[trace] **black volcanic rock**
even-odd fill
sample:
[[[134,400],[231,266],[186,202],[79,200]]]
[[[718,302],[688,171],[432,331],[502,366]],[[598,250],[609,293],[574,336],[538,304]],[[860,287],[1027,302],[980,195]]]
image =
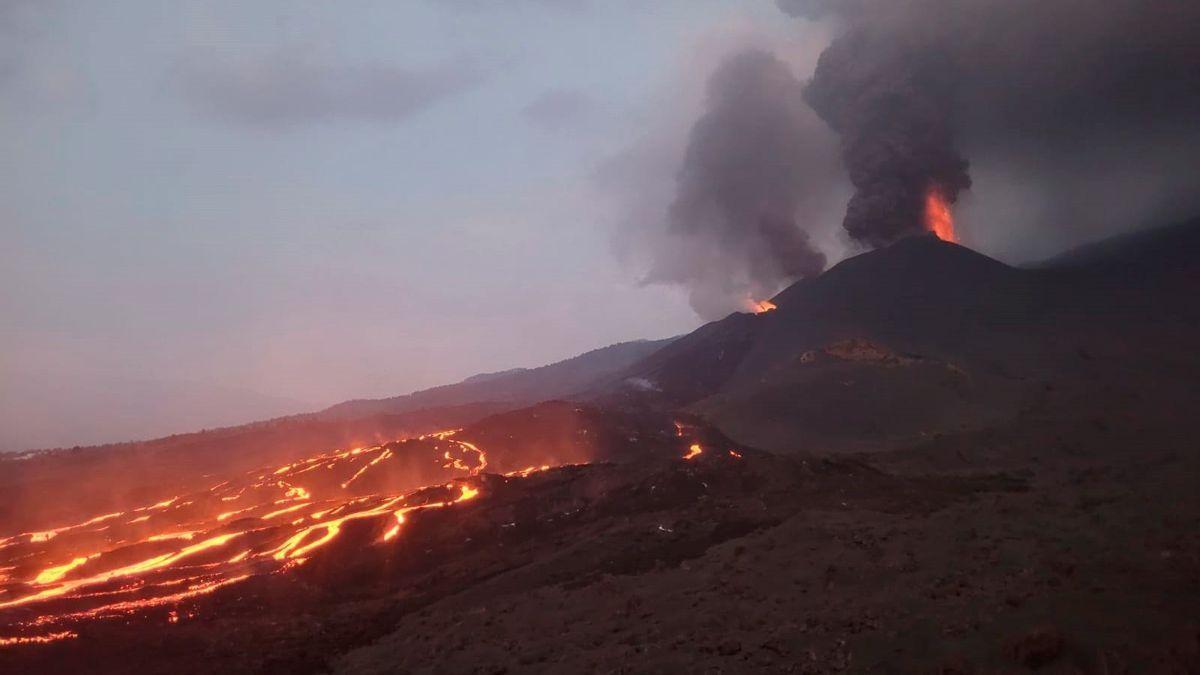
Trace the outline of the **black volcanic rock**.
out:
[[[1179,251],[1200,237],[1200,220],[1098,246],[1035,268],[1013,268],[963,247],[931,236],[910,237],[890,246],[847,259],[820,276],[798,282],[772,298],[778,309],[761,315],[736,314],[702,327],[629,368],[609,384],[615,389],[635,380],[709,419],[740,441],[782,451],[868,449],[991,424],[1013,416],[1038,399],[1047,383],[1092,376],[1097,366],[1080,355],[1106,362],[1137,353],[1150,368],[1164,356],[1181,352],[1197,332],[1196,265]],[[903,367],[881,367],[878,363],[807,358],[846,340],[864,340],[906,357]]]

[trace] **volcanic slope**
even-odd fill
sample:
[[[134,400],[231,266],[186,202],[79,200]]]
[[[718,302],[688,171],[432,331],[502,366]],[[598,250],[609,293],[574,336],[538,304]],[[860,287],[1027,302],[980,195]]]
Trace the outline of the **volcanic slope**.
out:
[[[542,367],[479,375],[460,382],[389,399],[348,401],[318,413],[298,415],[226,428],[181,434],[154,440],[16,454],[0,454],[0,522],[12,528],[37,529],[68,519],[73,510],[114,512],[133,504],[152,503],[197,488],[216,472],[251,469],[264,464],[284,464],[331,448],[374,445],[392,440],[467,425],[496,413],[563,396],[631,365],[670,340],[623,342]]]
[[[473,404],[485,404],[512,409],[546,400],[568,397],[593,385],[595,381],[626,368],[670,343],[671,339],[629,341],[590,351],[575,357],[537,368],[522,368],[473,376],[459,383],[432,388],[405,395],[382,399],[361,399],[340,403],[319,413],[322,418],[349,419],[379,414],[393,415],[421,410]]]
[[[1200,220],[1090,246],[1033,268],[1014,268],[933,236],[907,238],[889,247],[850,258],[820,276],[796,283],[772,299],[778,309],[758,315],[734,314],[678,339],[610,380],[608,395],[642,397],[628,382],[656,389],[668,403],[698,413],[738,440],[775,452],[833,452],[878,450],[918,442],[941,434],[984,428],[1010,421],[1054,392],[1078,391],[1101,384],[1136,391],[1159,379],[1169,384],[1200,372],[1200,359],[1192,346],[1200,335],[1200,266],[1188,252],[1200,249]]]

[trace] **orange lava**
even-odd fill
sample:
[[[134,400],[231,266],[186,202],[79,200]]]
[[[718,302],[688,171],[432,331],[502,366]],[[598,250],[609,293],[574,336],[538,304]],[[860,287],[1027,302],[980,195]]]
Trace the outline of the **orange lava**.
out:
[[[480,481],[475,478],[489,465],[486,451],[448,431],[373,446],[325,453],[277,467],[261,467],[213,485],[210,479],[194,490],[148,505],[67,522],[76,523],[37,532],[3,533],[0,543],[0,647],[40,644],[74,638],[84,622],[121,619],[140,615],[161,618],[165,626],[196,615],[192,600],[257,576],[287,573],[336,540],[351,522],[372,529],[371,545],[399,545],[408,517],[417,511],[450,508],[480,496]],[[538,464],[504,473],[508,480],[522,479],[551,468],[551,464]],[[674,432],[683,445],[692,426],[676,421]],[[695,442],[682,457],[689,461],[704,452]]]
[[[540,466],[531,466],[502,474],[506,477],[527,477],[534,473],[545,471],[551,468],[550,465],[542,465]]]
[[[958,239],[956,234],[953,216],[950,205],[941,188],[933,184],[926,192],[924,222],[926,229],[934,234],[942,240],[957,243]]]
[[[0,647],[19,645],[44,644],[78,637],[77,633],[69,631],[63,631],[42,635],[32,636],[0,637]]]
[[[257,575],[286,571],[338,537],[348,521],[379,519],[382,543],[398,538],[407,513],[446,507],[478,497],[480,489],[461,480],[479,474],[487,465],[486,453],[474,444],[454,438],[450,430],[379,446],[323,454],[276,468],[260,468],[200,491],[38,532],[27,532],[0,537],[0,627],[0,647],[38,644],[76,637],[71,628],[81,621],[121,617],[161,606],[181,616],[176,607],[182,602]],[[384,485],[405,466],[399,453],[432,452],[442,479],[429,487],[362,495],[352,491],[374,472],[383,472],[372,485]],[[537,466],[512,473],[523,477],[550,466]]]
[[[760,314],[771,311],[777,308],[775,304],[769,300],[756,300],[751,297],[746,297],[742,304],[745,312]]]

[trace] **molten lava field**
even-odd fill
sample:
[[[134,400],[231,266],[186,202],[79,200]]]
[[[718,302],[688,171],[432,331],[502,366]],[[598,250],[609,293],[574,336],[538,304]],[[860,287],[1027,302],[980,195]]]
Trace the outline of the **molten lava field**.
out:
[[[221,481],[208,489],[42,531],[14,534],[0,541],[0,558],[4,565],[0,612],[15,616],[16,633],[0,637],[0,644],[43,643],[77,636],[69,627],[80,621],[120,617],[158,607],[168,608],[169,621],[179,621],[178,603],[261,574],[282,573],[307,561],[317,550],[334,540],[347,524],[360,519],[392,520],[379,542],[387,542],[398,535],[407,514],[424,509],[446,507],[478,496],[478,489],[461,480],[405,493],[396,488],[413,474],[403,474],[403,467],[384,464],[395,457],[433,457],[437,469],[474,476],[486,467],[486,454],[469,442],[453,439],[451,431],[369,448],[356,448],[317,456],[277,468]],[[28,611],[38,613],[33,619],[19,618]]]
[[[106,514],[80,514],[79,521],[35,531],[7,533],[0,541],[0,657],[23,657],[19,650],[58,643],[65,653],[119,648],[124,638],[140,645],[149,631],[187,635],[191,629],[230,614],[230,603],[249,609],[263,602],[248,599],[260,593],[283,593],[302,605],[314,582],[330,584],[309,601],[325,602],[326,593],[357,594],[393,584],[392,566],[413,567],[433,554],[432,543],[444,548],[529,534],[528,510],[515,507],[541,492],[554,491],[554,505],[541,505],[538,512],[572,502],[575,508],[534,519],[578,519],[595,488],[576,495],[581,486],[615,480],[613,463],[589,464],[584,457],[635,460],[644,467],[688,463],[690,473],[713,462],[731,470],[745,457],[723,438],[707,457],[702,442],[707,432],[676,420],[655,427],[640,419],[630,428],[590,430],[581,410],[549,405],[529,415],[535,426],[549,415],[576,417],[567,433],[555,419],[553,450],[516,451],[503,447],[496,457],[472,440],[498,433],[484,425],[475,435],[452,429],[373,446],[336,450],[231,476],[205,475],[211,486]],[[490,532],[477,532],[449,546],[464,531],[483,527],[478,511],[467,510],[475,502],[491,515],[502,514]],[[595,440],[608,431],[627,435],[620,447],[596,447]],[[348,572],[365,566],[378,574],[345,578]],[[445,511],[440,518],[427,518],[431,511]],[[415,543],[407,530],[417,530]]]
[[[1150,512],[1169,526],[1188,475],[1167,463],[1137,479],[1152,481],[1161,500],[1132,514],[1096,496],[1097,483],[1078,480],[1091,459],[1030,473],[1016,460],[983,472],[945,471],[946,461],[982,444],[981,437],[947,439],[924,450],[840,459],[775,455],[741,445],[686,415],[547,404],[491,417],[471,426],[367,447],[334,450],[231,476],[204,476],[202,486],[118,511],[90,514],[34,531],[5,533],[0,555],[0,672],[280,673],[501,672],[750,670],[770,672],[875,671],[886,665],[905,671],[954,662],[959,649],[1006,663],[1044,628],[1056,653],[1067,654],[1098,626],[1139,622],[1140,642],[1102,656],[1186,664],[1189,629],[1173,620],[1183,613],[1194,542],[1168,541],[1141,520]],[[1072,539],[1080,521],[1103,517],[1113,542],[1147,541],[1173,555],[1131,558],[1098,541]],[[1026,436],[987,440],[1025,448]],[[1095,653],[1080,651],[1075,662],[1094,663]]]

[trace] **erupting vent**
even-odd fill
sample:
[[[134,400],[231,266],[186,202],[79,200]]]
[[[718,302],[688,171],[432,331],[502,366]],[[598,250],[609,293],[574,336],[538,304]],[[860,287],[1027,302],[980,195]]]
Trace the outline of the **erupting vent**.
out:
[[[940,187],[934,185],[927,190],[925,201],[925,225],[926,229],[945,241],[959,243],[956,235],[953,216],[950,205]]]
[[[757,314],[768,312],[776,309],[776,305],[769,300],[757,300],[747,297],[743,305],[746,312]]]

